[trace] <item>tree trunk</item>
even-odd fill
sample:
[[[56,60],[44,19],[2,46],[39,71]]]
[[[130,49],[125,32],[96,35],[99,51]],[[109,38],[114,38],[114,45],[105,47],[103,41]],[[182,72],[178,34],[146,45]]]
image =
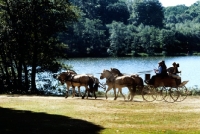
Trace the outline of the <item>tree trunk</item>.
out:
[[[25,79],[25,92],[27,93],[29,89],[30,85],[29,87],[29,78],[28,74],[29,76],[28,72],[27,67],[25,63],[23,63],[25,76],[24,75]]]

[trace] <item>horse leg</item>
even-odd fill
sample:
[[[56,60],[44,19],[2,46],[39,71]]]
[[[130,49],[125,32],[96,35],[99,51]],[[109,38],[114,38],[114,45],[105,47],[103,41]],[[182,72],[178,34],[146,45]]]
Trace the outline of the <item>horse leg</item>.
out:
[[[72,93],[72,99],[75,95],[75,86],[72,86],[72,90],[73,88]]]
[[[87,98],[88,100],[89,92],[88,86],[87,88],[85,85],[85,92],[83,96],[82,97],[83,100],[84,98],[85,97],[87,92],[88,92]]]
[[[66,99],[68,97],[69,87],[67,85],[65,97]]]
[[[128,98],[127,96],[128,100],[130,100],[130,91],[128,94]]]
[[[112,87],[108,87],[105,94],[107,100],[108,96],[107,98],[107,92],[112,89],[110,88]]]
[[[91,88],[90,91],[87,87],[86,92],[88,92],[88,94],[86,98],[88,99],[88,96],[90,96],[90,92]]]
[[[133,89],[129,88],[129,92],[130,92],[129,95],[129,101],[132,101],[133,99],[133,95],[130,91],[131,90]],[[131,99],[130,97],[131,95]]]
[[[78,94],[79,98],[81,95],[80,90],[80,86],[78,86]]]
[[[124,99],[125,101],[125,97],[122,92],[122,88],[118,88],[118,92],[120,92]]]
[[[114,100],[118,99],[117,98],[116,93],[116,88],[113,88],[115,97]]]
[[[118,90],[117,94],[117,98],[120,92],[119,88]]]
[[[95,91],[93,91],[93,93],[96,100],[97,97]]]
[[[136,92],[136,86],[133,86],[132,88],[131,87],[128,87],[129,90],[131,95],[131,99],[130,99],[131,102],[133,100],[133,98]],[[132,89],[133,88],[133,89]]]

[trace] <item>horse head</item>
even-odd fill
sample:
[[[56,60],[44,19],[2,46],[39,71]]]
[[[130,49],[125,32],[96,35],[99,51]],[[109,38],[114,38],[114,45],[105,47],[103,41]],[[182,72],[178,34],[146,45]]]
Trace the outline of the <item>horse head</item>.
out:
[[[64,84],[65,80],[63,79],[65,79],[63,75],[61,74],[60,73],[57,77],[58,81],[60,81],[62,85]]]
[[[103,74],[104,73],[101,73],[100,78],[100,79],[104,79],[105,78]]]
[[[111,72],[109,70],[105,70],[104,68],[103,73],[101,73],[100,78],[101,79],[108,78],[109,76],[110,74],[111,76]]]
[[[67,80],[69,79],[71,75],[69,75],[71,74],[67,72],[64,72],[60,73],[57,77],[57,79],[61,82],[62,86],[66,81]]]

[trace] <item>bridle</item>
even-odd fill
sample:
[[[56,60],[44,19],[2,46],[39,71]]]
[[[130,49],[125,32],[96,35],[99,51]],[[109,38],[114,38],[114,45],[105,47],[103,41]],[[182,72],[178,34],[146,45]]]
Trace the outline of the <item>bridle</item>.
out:
[[[110,82],[112,82],[111,77],[115,77],[111,72],[107,70],[108,73],[110,73],[110,76],[106,79]]]

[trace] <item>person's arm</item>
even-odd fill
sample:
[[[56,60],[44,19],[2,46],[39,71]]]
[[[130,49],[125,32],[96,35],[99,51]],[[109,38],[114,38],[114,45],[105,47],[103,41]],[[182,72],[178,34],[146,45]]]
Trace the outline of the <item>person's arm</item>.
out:
[[[158,69],[154,69],[154,72],[157,73],[158,71]]]
[[[159,67],[159,73],[162,73],[162,67]]]
[[[178,68],[176,68],[176,72],[179,73],[181,73],[181,71],[178,71]]]

